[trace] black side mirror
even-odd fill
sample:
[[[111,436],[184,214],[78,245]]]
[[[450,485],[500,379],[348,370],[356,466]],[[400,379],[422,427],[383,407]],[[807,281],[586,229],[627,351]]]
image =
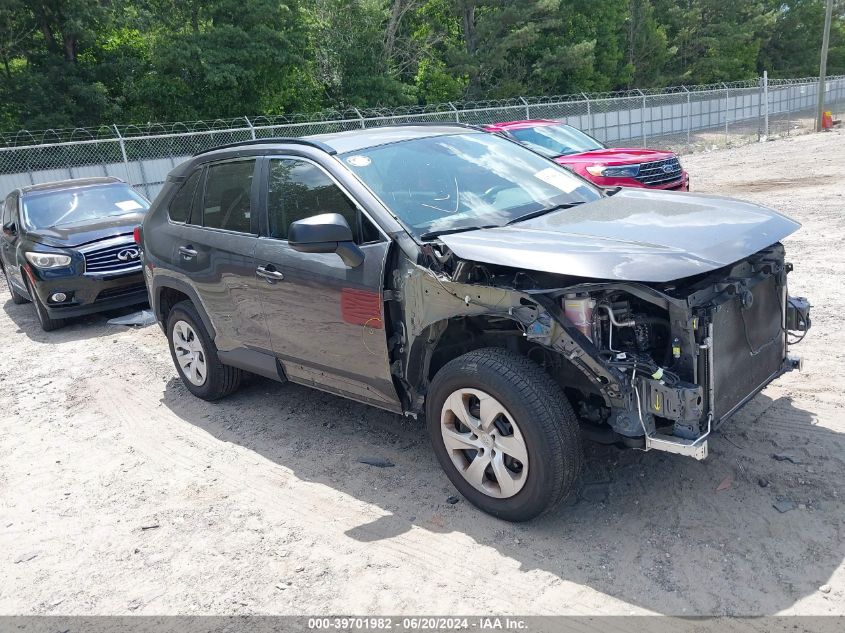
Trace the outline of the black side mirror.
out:
[[[8,222],[2,226],[2,231],[6,236],[11,237],[17,235],[17,228],[14,222]]]
[[[288,231],[288,244],[295,250],[307,253],[337,253],[346,265],[353,268],[358,266],[364,261],[364,254],[358,246],[354,243],[352,231],[344,217],[336,213],[326,213],[296,221],[291,224]]]

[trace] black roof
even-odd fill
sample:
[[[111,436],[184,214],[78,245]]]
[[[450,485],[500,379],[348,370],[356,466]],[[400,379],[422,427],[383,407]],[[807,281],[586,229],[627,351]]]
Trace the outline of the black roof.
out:
[[[69,189],[79,187],[105,184],[124,183],[121,179],[114,177],[106,176],[104,177],[97,177],[70,179],[43,183],[25,186],[20,188],[22,193],[37,192],[55,190]]]

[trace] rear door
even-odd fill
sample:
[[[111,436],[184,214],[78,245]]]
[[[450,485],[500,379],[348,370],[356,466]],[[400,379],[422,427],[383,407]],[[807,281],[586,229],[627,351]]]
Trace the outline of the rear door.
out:
[[[391,376],[385,333],[382,294],[385,263],[390,243],[386,237],[323,167],[310,160],[298,157],[270,157],[265,163],[266,218],[256,252],[256,263],[263,278],[258,282],[273,349],[290,379],[396,411],[402,410]],[[335,253],[315,254],[295,251],[288,245],[287,235],[290,222],[328,212],[340,213],[347,219],[366,258],[357,268],[348,268]]]
[[[221,351],[229,351],[244,347],[263,350],[271,349],[258,292],[254,255],[258,239],[258,184],[255,158],[215,162],[208,165],[198,179],[190,214],[172,247],[180,269],[195,289],[216,331],[215,343]],[[190,177],[186,183],[186,197],[190,195],[191,183]]]

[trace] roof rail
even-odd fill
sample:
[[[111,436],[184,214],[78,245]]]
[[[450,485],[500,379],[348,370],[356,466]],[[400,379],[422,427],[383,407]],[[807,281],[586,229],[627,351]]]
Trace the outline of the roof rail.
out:
[[[470,128],[476,127],[475,125],[470,123],[451,121],[419,121],[417,122],[397,122],[376,126],[373,129],[384,127],[392,127],[401,126],[405,127],[412,126],[428,126],[443,127],[452,126]]]
[[[271,138],[253,139],[216,146],[193,154],[196,156],[219,150],[253,145],[274,144],[286,143],[306,145],[323,151],[331,155],[338,153],[334,149],[324,143],[317,141],[294,137],[269,137]]]

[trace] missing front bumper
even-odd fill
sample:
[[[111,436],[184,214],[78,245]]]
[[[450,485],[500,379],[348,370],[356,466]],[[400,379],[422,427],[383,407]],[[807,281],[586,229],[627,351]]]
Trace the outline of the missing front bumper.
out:
[[[645,441],[645,450],[656,450],[691,457],[697,460],[704,460],[708,455],[708,441],[706,435],[696,440],[688,440],[674,436],[658,435],[646,436]]]

